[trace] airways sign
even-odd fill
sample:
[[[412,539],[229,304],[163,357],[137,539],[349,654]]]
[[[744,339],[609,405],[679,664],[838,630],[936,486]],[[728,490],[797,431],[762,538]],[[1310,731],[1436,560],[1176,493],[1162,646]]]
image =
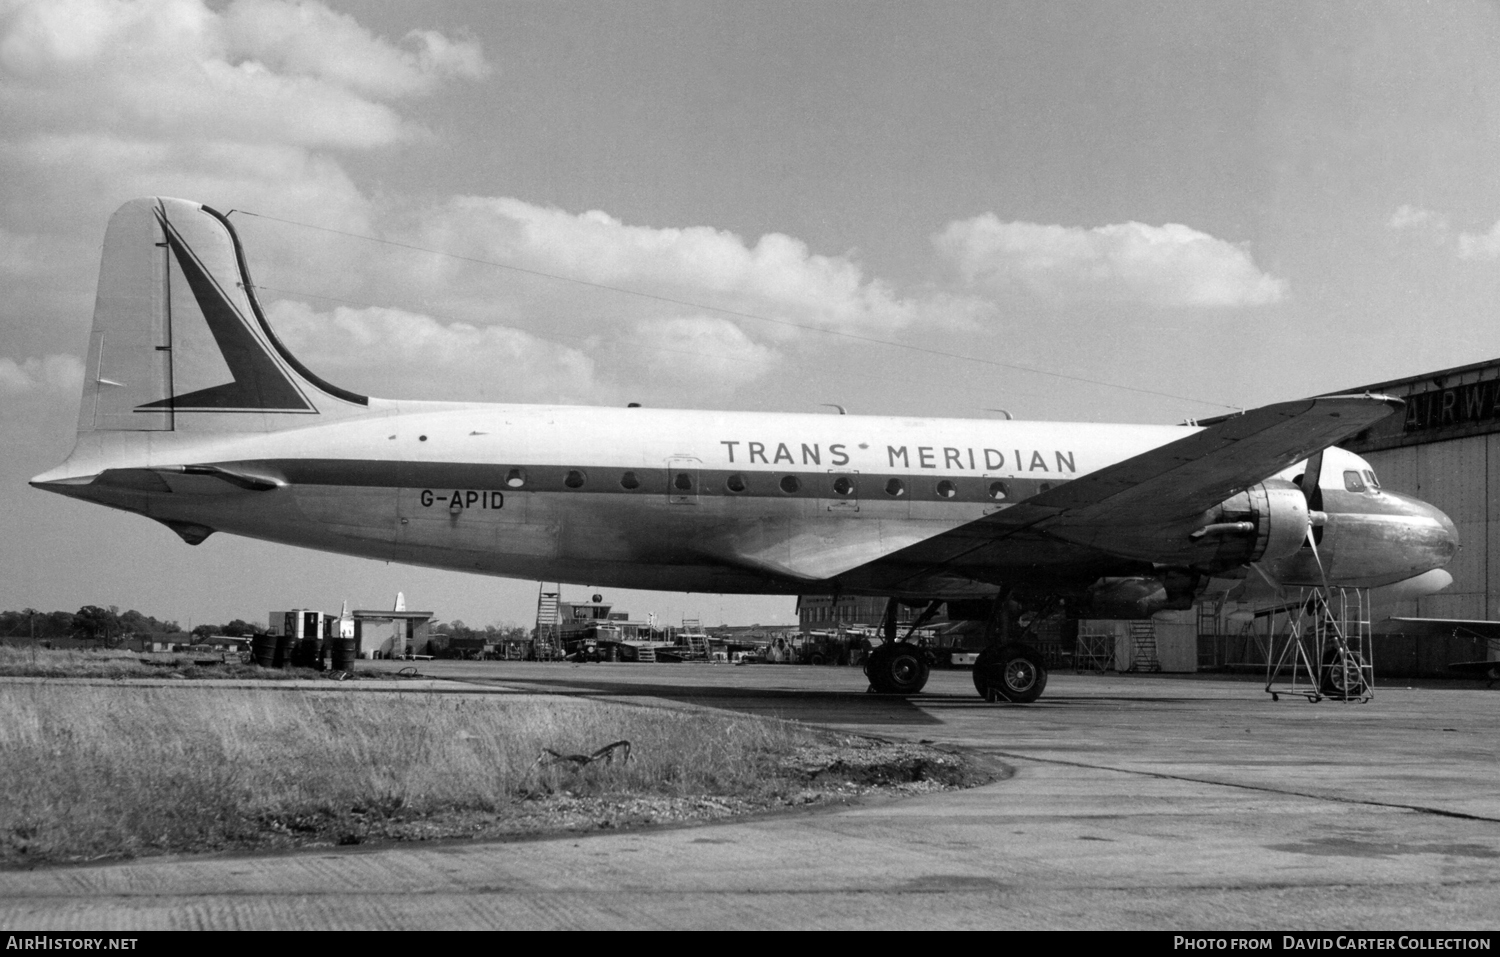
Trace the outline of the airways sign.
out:
[[[1487,380],[1424,393],[1418,393],[1406,397],[1406,411],[1403,432],[1409,434],[1447,428],[1487,424],[1500,424],[1500,380]]]

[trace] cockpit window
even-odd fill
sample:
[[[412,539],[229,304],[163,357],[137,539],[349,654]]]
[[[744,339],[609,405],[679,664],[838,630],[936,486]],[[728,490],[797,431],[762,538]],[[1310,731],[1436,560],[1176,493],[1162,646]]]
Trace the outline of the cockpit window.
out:
[[[1355,470],[1348,470],[1343,472],[1345,487],[1347,491],[1354,492],[1363,492],[1367,491],[1366,485],[1359,472]]]
[[[1372,470],[1365,470],[1363,474],[1369,486],[1373,489],[1379,489],[1381,486],[1375,474]]]

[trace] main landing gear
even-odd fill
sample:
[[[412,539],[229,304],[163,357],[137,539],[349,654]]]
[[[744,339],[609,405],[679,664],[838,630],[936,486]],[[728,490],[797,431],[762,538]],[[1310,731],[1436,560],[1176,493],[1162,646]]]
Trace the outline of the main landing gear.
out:
[[[884,642],[872,651],[865,660],[864,671],[870,682],[870,690],[877,693],[908,695],[919,693],[929,680],[932,660],[926,649],[908,640],[916,629],[930,619],[941,605],[941,601],[933,601],[909,627],[906,634],[901,640],[897,640],[897,622],[898,602],[891,598],[887,604],[883,628]]]
[[[1043,609],[1019,635],[1019,640],[1009,640],[1017,615],[1016,607],[1003,595],[996,600],[985,630],[987,644],[975,662],[973,676],[975,688],[981,697],[990,702],[1031,703],[1041,696],[1047,685],[1048,670],[1041,652],[1023,641],[1050,608]],[[908,629],[905,636],[898,640],[896,626],[897,602],[893,599],[888,602],[884,625],[884,642],[866,657],[864,668],[872,693],[911,695],[921,692],[929,679],[933,659],[927,649],[908,640],[914,631],[932,617],[942,602],[934,601]]]
[[[1042,656],[1035,648],[1016,642],[1002,644],[991,644],[980,653],[974,664],[973,681],[980,696],[991,702],[1029,703],[1035,701],[1046,688],[1048,672]]]
[[[1018,619],[1017,608],[1010,603],[1008,593],[1002,593],[995,601],[985,629],[986,646],[974,662],[973,679],[976,690],[981,697],[990,702],[1030,703],[1038,699],[1047,686],[1048,672],[1043,654],[1023,641],[1056,605],[1050,602],[1036,613],[1016,640],[1008,640]]]
[[[893,643],[888,642],[873,650],[867,658],[864,667],[872,689],[879,693],[909,695],[919,693],[928,681],[930,674],[930,664],[925,650],[909,642],[902,641]]]

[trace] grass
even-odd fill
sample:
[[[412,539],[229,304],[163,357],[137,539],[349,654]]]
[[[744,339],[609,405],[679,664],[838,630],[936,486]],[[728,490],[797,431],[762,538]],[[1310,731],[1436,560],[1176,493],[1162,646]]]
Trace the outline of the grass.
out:
[[[284,680],[296,677],[308,677],[314,674],[310,669],[271,669],[242,663],[232,654],[222,663],[200,665],[195,662],[215,656],[185,652],[167,655],[153,655],[126,650],[107,650],[45,649],[0,645],[0,677],[66,677],[119,679],[168,677],[176,675],[186,678],[232,678],[258,680]]]
[[[851,785],[880,780],[959,780],[966,773],[960,761],[935,753],[891,759],[878,743],[810,730],[794,723],[717,712],[653,709],[564,697],[443,695],[420,692],[357,693],[339,690],[64,685],[45,682],[9,686],[0,700],[0,866],[22,866],[176,852],[508,834],[690,819],[812,800]],[[537,767],[541,749],[584,754],[621,738],[632,742],[632,758],[625,763]]]

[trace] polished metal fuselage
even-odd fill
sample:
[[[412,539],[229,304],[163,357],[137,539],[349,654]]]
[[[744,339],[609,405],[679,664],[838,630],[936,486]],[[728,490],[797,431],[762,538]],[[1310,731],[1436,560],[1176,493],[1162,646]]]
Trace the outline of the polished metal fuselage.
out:
[[[1187,427],[372,401],[369,413],[319,426],[237,434],[154,433],[144,449],[137,433],[83,433],[68,463],[33,481],[41,487],[149,516],[178,528],[193,527],[353,555],[501,576],[616,587],[733,593],[797,594],[823,590],[918,597],[984,597],[1003,582],[1055,588],[1112,576],[1151,573],[1152,563],[1024,530],[935,568],[922,543],[1065,482],[1186,435]],[[1268,569],[1283,580],[1380,586],[1445,565],[1457,546],[1451,522],[1431,505],[1393,492],[1350,493],[1325,485],[1323,542]],[[268,478],[254,489],[223,479],[239,471]],[[222,467],[222,474],[188,474],[178,468],[205,463]]]

